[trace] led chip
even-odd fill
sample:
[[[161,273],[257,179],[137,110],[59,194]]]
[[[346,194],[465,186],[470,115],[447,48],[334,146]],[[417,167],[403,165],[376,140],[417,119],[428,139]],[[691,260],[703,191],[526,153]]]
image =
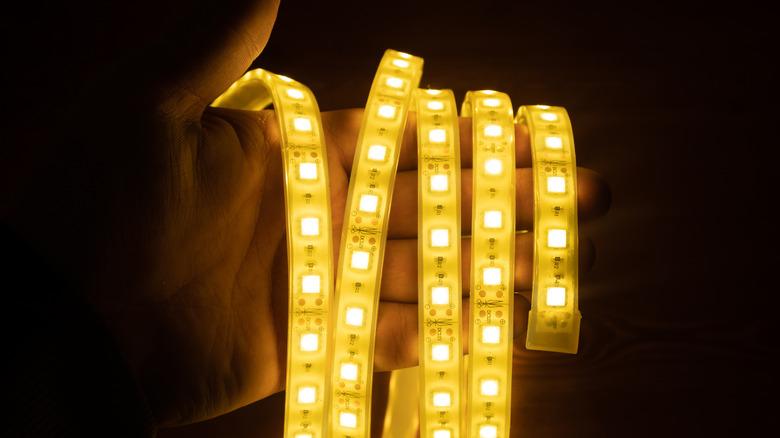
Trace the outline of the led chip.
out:
[[[399,89],[403,88],[404,81],[400,78],[399,78],[391,76],[386,78],[385,84],[388,86],[392,88]]]
[[[301,386],[298,391],[298,403],[303,404],[311,404],[315,403],[316,399],[316,387],[312,386]]]
[[[359,210],[363,212],[374,213],[377,211],[378,205],[378,201],[379,199],[377,195],[367,194],[362,194],[359,200]]]
[[[310,352],[317,351],[319,342],[319,335],[316,333],[303,333],[300,338],[300,350],[304,352]]]
[[[316,180],[318,176],[317,163],[311,162],[300,162],[298,172],[300,180]]]
[[[448,175],[444,174],[435,174],[430,176],[430,187],[431,191],[438,192],[444,192],[448,191]]]
[[[560,176],[547,176],[547,191],[550,193],[566,193],[565,178]]]
[[[485,126],[484,131],[484,135],[488,137],[499,137],[501,136],[503,131],[501,126],[496,124],[489,124]]]
[[[550,149],[562,149],[563,142],[561,137],[557,136],[546,136],[544,142],[545,140],[545,147],[549,148]]]
[[[499,385],[498,380],[494,379],[482,379],[480,383],[480,394],[483,396],[497,396],[499,391]]]
[[[548,232],[547,246],[551,248],[567,248],[567,234],[565,229],[550,229]]]
[[[443,391],[441,392],[433,392],[432,402],[435,407],[451,407],[451,393]]]
[[[450,302],[450,288],[446,286],[435,286],[431,288],[431,300],[432,304],[437,305],[448,305]]]
[[[298,89],[294,88],[287,88],[286,92],[287,96],[293,99],[300,100],[304,98],[304,93]]]
[[[479,438],[497,438],[498,433],[497,428],[495,425],[484,424],[479,426]]]
[[[431,246],[436,248],[449,247],[449,230],[445,228],[435,228],[431,230]]]
[[[357,414],[350,412],[342,411],[339,415],[339,425],[342,427],[354,429],[357,428]]]
[[[395,117],[396,113],[396,107],[392,105],[391,105],[383,104],[385,105],[380,105],[377,112],[378,116],[379,116],[386,119],[392,119]]]
[[[358,365],[354,363],[350,362],[346,362],[341,364],[340,371],[340,378],[344,380],[351,381],[358,381]]]
[[[446,429],[436,429],[434,430],[433,431],[432,438],[451,438],[452,436],[450,430]]]
[[[290,78],[284,75],[276,75],[277,77],[278,78],[285,82],[290,83],[294,81]]]
[[[313,438],[313,436],[312,434],[307,432],[302,432],[304,433],[296,433],[294,436],[294,438]]]
[[[364,316],[364,312],[362,308],[356,307],[347,307],[345,314],[345,320],[346,324],[352,326],[359,327],[363,325]]]
[[[313,217],[305,217],[301,219],[301,234],[304,236],[319,236],[320,232],[319,218]]]
[[[444,143],[446,140],[446,130],[439,128],[429,130],[428,138],[431,143]]]
[[[503,168],[502,160],[493,158],[494,159],[489,159],[485,161],[484,166],[484,170],[486,174],[491,175],[501,175]]]
[[[296,131],[305,132],[312,132],[312,124],[310,119],[306,117],[295,117],[293,120],[293,126]]]
[[[483,106],[487,107],[491,107],[493,108],[498,107],[502,104],[501,103],[500,99],[496,98],[486,98],[481,101]]]
[[[546,302],[548,306],[555,307],[560,307],[565,306],[566,302],[566,289],[563,287],[547,287],[547,293]]]
[[[486,325],[482,327],[482,342],[486,344],[498,344],[500,341],[500,335],[501,331],[499,326],[491,325]]]
[[[435,111],[439,111],[444,109],[444,103],[441,101],[436,100],[432,100],[427,102],[426,107],[430,110]]]
[[[369,265],[370,254],[365,251],[356,250],[352,252],[351,261],[351,267],[355,269],[367,270]]]
[[[485,228],[492,229],[498,229],[502,227],[502,212],[498,210],[486,210],[483,215],[483,224]]]
[[[487,267],[483,269],[483,284],[487,286],[493,286],[500,285],[502,281],[501,267]]]
[[[393,59],[392,64],[397,67],[402,68],[408,68],[410,65],[409,61],[408,61],[401,59]]]
[[[431,348],[432,361],[448,361],[450,358],[450,349],[448,344],[433,344]]]
[[[368,159],[372,161],[376,161],[380,162],[385,161],[387,154],[387,147],[383,145],[375,144],[369,146],[367,154]]]
[[[540,114],[540,118],[545,121],[552,122],[556,121],[558,120],[558,116],[554,113],[548,112],[544,112]]]
[[[307,293],[316,294],[321,292],[321,279],[320,275],[304,275],[301,282],[302,286],[302,292]]]

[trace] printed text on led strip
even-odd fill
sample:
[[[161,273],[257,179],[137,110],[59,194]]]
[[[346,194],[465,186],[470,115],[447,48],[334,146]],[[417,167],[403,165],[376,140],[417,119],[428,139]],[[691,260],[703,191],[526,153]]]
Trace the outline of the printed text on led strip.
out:
[[[325,414],[326,396],[329,392],[329,363],[328,346],[329,307],[333,283],[331,219],[326,150],[318,106],[311,91],[303,85],[288,78],[258,69],[247,73],[214,102],[213,106],[252,110],[260,110],[272,100],[280,128],[282,157],[284,166],[289,284],[289,302],[286,394],[285,437],[304,438],[318,438],[324,436],[328,418]]]
[[[413,90],[417,88],[422,74],[422,59],[388,49],[381,61],[372,85],[364,113],[355,153],[345,210],[339,257],[336,290],[331,408],[331,432],[334,437],[370,437],[370,407],[373,366],[374,341],[381,275],[392,192],[406,118]]]
[[[513,340],[514,251],[515,241],[515,142],[512,105],[508,95],[489,90],[466,93],[461,116],[472,117],[473,156],[472,161],[472,215],[469,344],[467,437],[492,438],[509,437]]]
[[[516,122],[528,126],[531,144],[534,180],[534,228],[535,238],[532,307],[529,315],[526,347],[530,349],[572,353],[577,353],[581,317],[578,307],[578,240],[576,166],[572,128],[565,108],[539,105],[520,107]]]
[[[461,422],[462,349],[461,336],[461,295],[460,154],[458,114],[453,94],[450,90],[419,90],[415,91],[418,155],[418,262],[420,390],[420,436],[431,438],[459,438]]]

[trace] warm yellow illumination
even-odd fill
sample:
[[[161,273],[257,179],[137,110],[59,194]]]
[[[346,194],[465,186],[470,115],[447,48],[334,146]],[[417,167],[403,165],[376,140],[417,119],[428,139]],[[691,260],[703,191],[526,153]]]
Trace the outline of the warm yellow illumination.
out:
[[[431,191],[436,192],[444,192],[448,191],[449,187],[449,179],[448,175],[444,174],[435,174],[430,176],[430,187]]]
[[[483,222],[484,228],[495,229],[500,229],[502,226],[502,212],[499,210],[489,210],[484,212]]]
[[[561,137],[557,136],[546,136],[545,139],[545,146],[550,149],[562,149],[563,145],[563,143]]]
[[[367,156],[369,160],[374,161],[382,162],[386,160],[387,154],[387,147],[383,145],[376,144],[368,146]]]
[[[301,162],[299,165],[299,178],[303,180],[316,180],[318,176],[317,163],[309,162]]]
[[[434,429],[432,434],[432,438],[452,438],[451,431],[447,429]]]
[[[446,132],[444,129],[440,129],[436,128],[438,129],[432,129],[429,131],[428,138],[430,142],[435,143],[444,143],[446,140]]]
[[[428,110],[435,111],[440,111],[444,109],[444,103],[441,101],[436,100],[432,100],[428,102],[427,102],[426,106]]]
[[[378,206],[379,200],[378,196],[370,194],[361,195],[359,203],[359,210],[363,212],[372,213],[376,213]]]
[[[408,61],[401,59],[394,59],[392,62],[393,65],[400,68],[408,68],[410,65],[409,61]]]
[[[301,282],[302,286],[302,292],[309,294],[317,294],[321,292],[321,279],[320,275],[304,275]]]
[[[305,333],[301,335],[300,342],[300,350],[304,352],[313,352],[318,350],[319,346],[319,335],[315,333]]]
[[[305,132],[312,132],[312,124],[310,119],[305,117],[297,117],[293,119],[293,126],[296,131]]]
[[[293,436],[296,438],[314,438],[314,436],[310,433],[304,432],[302,433],[297,433]]]
[[[499,389],[499,385],[498,380],[489,378],[481,379],[480,386],[480,391],[481,395],[489,397],[493,397],[498,395]]]
[[[288,97],[293,99],[300,100],[304,99],[304,93],[300,90],[293,88],[289,88],[285,91]]]
[[[312,386],[301,386],[298,391],[298,403],[303,404],[311,404],[315,403],[316,399],[316,387]]]
[[[435,305],[448,305],[450,302],[450,291],[449,287],[445,286],[435,286],[431,288],[431,303]]]
[[[493,425],[481,425],[479,428],[479,438],[497,438],[498,434],[497,426]]]
[[[344,362],[341,366],[339,374],[341,379],[349,381],[356,381],[358,378],[358,365],[354,363],[348,362]]]
[[[503,165],[501,159],[489,159],[485,161],[484,168],[486,174],[491,175],[501,175],[503,169]]]
[[[550,193],[565,193],[566,189],[565,178],[560,176],[547,176],[547,191]]]
[[[387,86],[388,86],[392,88],[399,89],[403,88],[404,82],[401,78],[393,77],[392,76],[387,78],[385,82]]]
[[[540,114],[540,118],[545,121],[552,122],[556,121],[558,120],[558,116],[556,114],[547,112],[544,112]]]
[[[435,248],[445,248],[449,246],[449,230],[447,229],[436,228],[431,230],[431,246]]]
[[[481,100],[483,106],[494,108],[501,106],[501,102],[500,99],[494,98],[486,98]]]
[[[486,344],[498,344],[500,341],[500,327],[496,326],[488,325],[482,326],[482,342]]]
[[[364,313],[363,309],[356,307],[347,307],[345,315],[345,323],[351,326],[359,327],[363,325]]]
[[[432,405],[438,408],[447,407],[451,407],[451,396],[449,392],[434,392],[432,398]]]
[[[565,306],[566,302],[566,292],[565,288],[561,287],[547,287],[547,298],[546,302],[548,306],[555,307],[560,307]]]
[[[483,269],[483,284],[487,286],[493,286],[501,284],[501,267],[488,267]]]
[[[490,124],[485,126],[484,131],[484,135],[487,137],[499,137],[502,135],[503,131],[502,127],[500,125],[494,124]]]
[[[357,414],[350,412],[341,412],[339,415],[339,426],[346,428],[353,429],[357,428]]]
[[[431,351],[431,356],[434,361],[448,361],[450,358],[450,349],[448,344],[433,344]]]
[[[549,229],[548,232],[547,242],[547,246],[551,248],[565,248],[567,245],[567,234],[565,229]]]
[[[320,232],[319,218],[313,217],[305,217],[301,219],[301,234],[304,236],[318,236]]]
[[[365,251],[353,251],[351,258],[351,267],[355,269],[363,270],[367,270],[369,266],[370,254]]]
[[[396,113],[396,109],[394,106],[390,105],[380,105],[377,112],[378,116],[387,119],[392,119],[395,117]]]

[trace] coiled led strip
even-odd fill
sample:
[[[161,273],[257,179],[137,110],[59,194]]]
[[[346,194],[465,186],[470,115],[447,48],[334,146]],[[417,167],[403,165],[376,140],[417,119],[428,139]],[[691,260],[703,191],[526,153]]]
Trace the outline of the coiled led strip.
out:
[[[345,210],[336,284],[336,294],[332,383],[331,433],[337,437],[370,437],[370,407],[375,333],[382,265],[385,248],[390,204],[406,117],[413,90],[418,86],[421,77],[423,59],[388,49],[382,58],[370,91],[356,147]]]
[[[455,438],[460,437],[462,368],[463,364],[461,336],[461,300],[460,151],[457,107],[452,92],[448,90],[415,90],[417,125],[418,161],[418,286],[420,382],[420,437]]]
[[[564,108],[539,105],[519,107],[516,123],[525,124],[528,128],[531,142],[534,182],[534,227],[535,239],[532,307],[529,315],[526,347],[530,349],[571,353],[577,353],[581,315],[578,309],[578,241],[576,164],[572,130],[568,114]]]
[[[512,105],[508,95],[490,90],[466,93],[461,116],[472,117],[473,165],[470,310],[467,428],[469,437],[492,438],[509,436],[512,368],[515,223],[515,142]]]
[[[319,438],[326,435],[327,418],[325,414],[327,396],[329,392],[329,308],[333,282],[331,217],[326,150],[318,106],[313,94],[307,87],[286,77],[258,69],[247,73],[214,102],[213,106],[259,111],[272,101],[281,131],[281,148],[284,166],[289,286],[289,307],[287,357],[285,437],[304,438]]]

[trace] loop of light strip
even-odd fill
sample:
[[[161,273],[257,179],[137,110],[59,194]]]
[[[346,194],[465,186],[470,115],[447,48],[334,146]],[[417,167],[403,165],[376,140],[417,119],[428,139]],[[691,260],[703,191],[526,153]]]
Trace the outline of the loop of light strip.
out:
[[[453,93],[449,90],[419,90],[415,91],[416,111],[418,168],[418,287],[420,382],[420,437],[460,438],[461,410],[461,395],[463,356],[461,337],[461,256],[460,151],[458,113]]]
[[[285,415],[285,437],[310,438],[326,436],[327,427],[327,399],[329,388],[330,355],[328,351],[330,315],[329,311],[333,285],[332,232],[328,177],[328,164],[320,114],[316,100],[307,87],[286,77],[258,69],[247,73],[214,102],[213,106],[260,111],[272,101],[280,128],[282,157],[284,165],[289,294],[289,302]]]
[[[509,437],[512,368],[515,219],[515,123],[525,125],[530,133],[534,177],[535,233],[533,297],[526,348],[573,353],[577,351],[580,315],[577,305],[577,247],[576,170],[572,129],[565,108],[544,106],[520,107],[514,124],[511,100],[506,94],[488,90],[467,92],[460,115],[472,118],[472,214],[468,389],[465,416],[462,407],[461,274],[460,171],[458,116],[451,90],[417,90],[422,73],[422,58],[387,49],[373,81],[356,146],[345,211],[334,296],[331,225],[326,150],[318,106],[310,90],[294,80],[259,69],[248,72],[215,101],[212,106],[258,111],[273,103],[280,126],[284,167],[289,275],[289,302],[285,438],[370,437],[371,394],[376,318],[391,199],[407,112],[413,104],[417,113],[418,157],[418,244],[420,389],[420,436],[434,438],[480,437]]]
[[[578,349],[579,331],[581,315],[578,309],[578,241],[576,164],[572,129],[568,114],[564,108],[539,105],[519,107],[516,123],[526,126],[529,132],[532,155],[534,182],[534,224],[535,242],[533,272],[532,308],[529,314],[526,348],[567,353],[576,353]]]
[[[404,129],[413,91],[418,87],[422,73],[422,58],[387,49],[380,63],[369,94],[357,142],[345,210],[336,284],[336,317],[333,332],[334,343],[332,385],[331,433],[336,437],[362,438],[370,436],[370,408],[376,322],[379,298],[382,266],[386,242],[391,200]]]
[[[515,221],[515,133],[512,104],[508,95],[491,90],[467,92],[462,109],[462,117],[472,117],[472,212],[469,351],[467,425],[467,436],[485,438],[509,437],[513,335]]]

